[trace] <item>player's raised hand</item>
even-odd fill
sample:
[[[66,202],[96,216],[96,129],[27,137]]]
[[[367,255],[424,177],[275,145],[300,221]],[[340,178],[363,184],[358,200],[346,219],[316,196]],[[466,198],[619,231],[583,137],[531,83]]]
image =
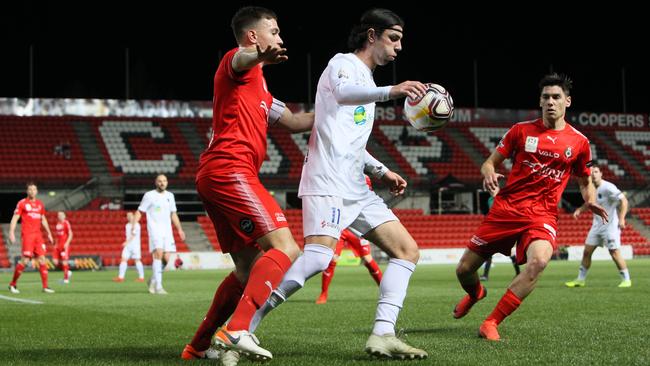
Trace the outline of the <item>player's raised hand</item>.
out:
[[[389,99],[397,99],[403,97],[408,97],[412,99],[417,99],[423,97],[426,93],[427,88],[423,83],[416,81],[405,81],[401,83],[392,87],[389,93]]]
[[[267,64],[275,64],[283,62],[288,60],[288,56],[285,54],[287,50],[286,48],[278,47],[270,45],[267,46],[266,49],[262,50],[259,44],[256,44],[257,51],[258,55],[258,60]]]
[[[604,223],[607,223],[609,221],[608,218],[608,214],[605,208],[595,203],[589,203],[587,207],[594,214],[600,216],[603,220]]]
[[[396,173],[389,170],[389,171],[384,174],[381,179],[389,188],[390,192],[394,196],[402,195],[404,193],[407,183],[401,176]]]
[[[492,173],[485,175],[483,181],[483,189],[489,192],[499,189],[499,184],[498,180],[504,177],[503,175],[495,172],[492,172]]]

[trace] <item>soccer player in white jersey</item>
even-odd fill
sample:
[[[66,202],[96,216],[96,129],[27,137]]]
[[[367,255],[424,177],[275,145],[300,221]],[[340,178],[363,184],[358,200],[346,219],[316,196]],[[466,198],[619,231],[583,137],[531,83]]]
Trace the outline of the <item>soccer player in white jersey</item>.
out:
[[[153,259],[152,266],[153,275],[149,283],[149,292],[153,294],[167,294],[162,285],[163,261],[168,262],[172,253],[176,253],[176,248],[171,225],[173,223],[177,230],[181,240],[185,240],[185,234],[183,230],[177,214],[177,210],[173,193],[167,191],[168,181],[165,175],[161,174],[157,176],[155,181],[156,189],[145,193],[132,222],[131,232],[135,235],[135,228],[141,217],[142,213],[146,213],[147,217],[147,228],[149,239],[149,249],[152,254]]]
[[[606,246],[619,271],[622,280],[618,286],[622,288],[631,287],[631,281],[629,272],[625,261],[621,254],[619,249],[621,245],[621,230],[626,227],[625,217],[628,210],[628,201],[624,194],[612,183],[602,179],[602,172],[600,167],[593,165],[591,173],[593,181],[596,188],[597,198],[597,203],[606,209],[610,218],[610,222],[604,222],[600,217],[594,216],[592,226],[588,234],[585,244],[582,261],[579,270],[578,278],[565,284],[568,287],[581,287],[585,286],[586,282],[587,273],[591,265],[591,258],[593,253],[597,246]],[[585,207],[581,206],[573,213],[573,217],[577,219],[580,214],[585,211]],[[620,210],[617,209],[620,204]]]
[[[402,48],[403,20],[389,9],[373,9],[364,13],[359,24],[352,29],[348,43],[353,52],[335,55],[329,62],[318,83],[315,108],[315,121],[310,137],[308,154],[305,159],[299,190],[303,203],[303,227],[305,238],[304,254],[292,265],[281,283],[253,319],[254,327],[264,315],[302,287],[307,279],[326,269],[332,258],[334,249],[343,229],[352,227],[387,253],[390,260],[380,284],[380,292],[373,331],[366,344],[365,351],[373,355],[386,358],[426,358],[427,352],[410,346],[395,336],[395,325],[405,297],[409,280],[419,258],[418,246],[412,237],[380,197],[368,187],[365,181],[364,172],[382,180],[395,195],[403,194],[407,182],[397,174],[389,170],[366,151],[366,144],[372,130],[375,114],[375,103],[408,96],[414,98],[425,94],[425,87],[421,82],[407,81],[393,86],[377,87],[373,79],[373,72],[377,66],[385,65],[394,60]]]
[[[139,223],[136,223],[134,228],[132,222],[135,215],[131,212],[127,212],[126,216],[127,222],[125,226],[125,240],[122,244],[123,250],[122,249],[121,262],[119,268],[118,276],[112,280],[116,282],[124,282],[126,272],[128,264],[127,263],[129,259],[133,259],[135,262],[136,268],[138,272],[138,277],[135,282],[144,282],[144,270],[141,258],[141,228]]]

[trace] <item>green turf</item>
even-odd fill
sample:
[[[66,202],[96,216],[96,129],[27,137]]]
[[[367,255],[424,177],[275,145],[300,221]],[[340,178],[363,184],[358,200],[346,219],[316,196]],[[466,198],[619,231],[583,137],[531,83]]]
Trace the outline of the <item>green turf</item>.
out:
[[[463,294],[455,279],[453,266],[420,266],[412,278],[407,299],[398,324],[405,332],[407,341],[428,351],[431,358],[425,361],[409,361],[416,364],[463,365],[538,365],[650,364],[650,259],[639,259],[629,262],[634,287],[627,289],[616,288],[619,278],[613,262],[594,262],[585,288],[569,289],[562,285],[577,274],[578,262],[552,262],[532,295],[499,327],[503,340],[497,344],[477,338],[478,326],[500,298],[513,273],[510,264],[500,264],[493,268],[488,286],[488,297],[476,305],[469,315],[459,321],[451,318],[451,309]],[[130,269],[125,283],[110,282],[116,271],[76,272],[70,285],[59,285],[60,272],[51,272],[51,283],[57,294],[41,294],[38,274],[26,273],[19,282],[20,295],[11,295],[6,289],[11,273],[0,273],[1,295],[43,301],[42,305],[15,303],[0,299],[0,364],[5,365],[110,365],[133,364],[148,365],[189,364],[178,359],[182,348],[189,341],[208,307],[217,284],[227,272],[185,271],[165,273],[165,287],[170,293],[167,297],[147,294],[144,284],[132,282],[135,273]],[[263,345],[274,353],[273,365],[330,365],[387,363],[366,357],[363,347],[371,329],[378,290],[363,267],[337,269],[330,291],[330,301],[324,305],[313,304],[320,290],[320,276],[311,280],[305,288],[267,318],[256,332]],[[206,361],[196,361],[190,364],[211,363]]]

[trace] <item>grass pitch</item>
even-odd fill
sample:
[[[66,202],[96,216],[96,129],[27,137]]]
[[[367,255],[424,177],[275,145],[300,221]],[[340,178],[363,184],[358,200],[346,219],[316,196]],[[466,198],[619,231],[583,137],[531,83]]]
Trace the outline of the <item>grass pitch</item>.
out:
[[[364,267],[338,267],[330,289],[329,303],[322,305],[313,304],[320,291],[320,275],[309,281],[306,287],[268,317],[256,332],[263,345],[275,355],[271,365],[335,365],[388,363],[434,365],[603,365],[650,365],[650,258],[628,261],[634,287],[627,289],[616,288],[620,278],[612,261],[593,262],[585,288],[568,289],[563,284],[577,275],[578,262],[552,262],[535,290],[499,328],[503,340],[494,344],[478,338],[477,331],[481,322],[493,309],[514,274],[510,264],[499,264],[492,269],[486,299],[478,303],[464,319],[452,319],[451,310],[463,293],[455,278],[453,265],[419,266],[411,280],[407,298],[398,323],[408,342],[427,351],[431,357],[423,361],[382,361],[371,359],[362,351],[372,326],[378,290]],[[189,342],[209,305],[217,285],[228,272],[222,271],[182,271],[165,273],[164,278],[168,296],[149,295],[144,284],[132,282],[136,273],[130,268],[125,283],[110,282],[117,271],[75,272],[70,285],[57,284],[62,272],[50,272],[50,282],[57,294],[40,293],[40,279],[37,273],[25,273],[18,283],[21,294],[12,296],[6,288],[12,273],[0,273],[1,296],[43,302],[39,304],[14,302],[0,296],[0,365],[165,365],[216,364],[206,360],[183,362],[179,357],[184,345]],[[239,364],[252,364],[247,359]]]

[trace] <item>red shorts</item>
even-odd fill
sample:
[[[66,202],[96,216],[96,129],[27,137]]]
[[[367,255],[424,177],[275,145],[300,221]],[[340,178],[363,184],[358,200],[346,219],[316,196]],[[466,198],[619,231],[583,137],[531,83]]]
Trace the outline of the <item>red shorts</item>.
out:
[[[62,260],[69,260],[69,257],[70,247],[66,250],[62,247],[57,246],[53,252],[53,256],[52,254],[53,259]]]
[[[34,257],[43,256],[47,253],[47,249],[44,241],[40,232],[33,234],[22,234],[22,256],[31,258]]]
[[[496,210],[492,208],[475,233],[467,247],[483,257],[487,258],[498,252],[510,257],[512,247],[516,245],[516,260],[518,264],[522,264],[526,262],[526,251],[531,242],[535,240],[546,240],[551,244],[554,250],[557,248],[556,238],[557,232],[557,218],[548,216],[541,216],[527,217],[514,215],[504,210]]]
[[[336,247],[335,255],[339,257],[345,245],[352,249],[358,257],[362,257],[370,254],[371,250],[370,246],[368,241],[364,239],[358,237],[348,230],[342,230],[341,235]]]
[[[224,253],[237,252],[245,247],[256,246],[256,240],[270,232],[288,226],[285,216],[275,200],[264,187],[257,177],[253,177],[242,175],[232,175],[232,181],[222,181],[209,176],[202,177],[196,182],[197,191],[212,222],[217,234],[220,245]]]

